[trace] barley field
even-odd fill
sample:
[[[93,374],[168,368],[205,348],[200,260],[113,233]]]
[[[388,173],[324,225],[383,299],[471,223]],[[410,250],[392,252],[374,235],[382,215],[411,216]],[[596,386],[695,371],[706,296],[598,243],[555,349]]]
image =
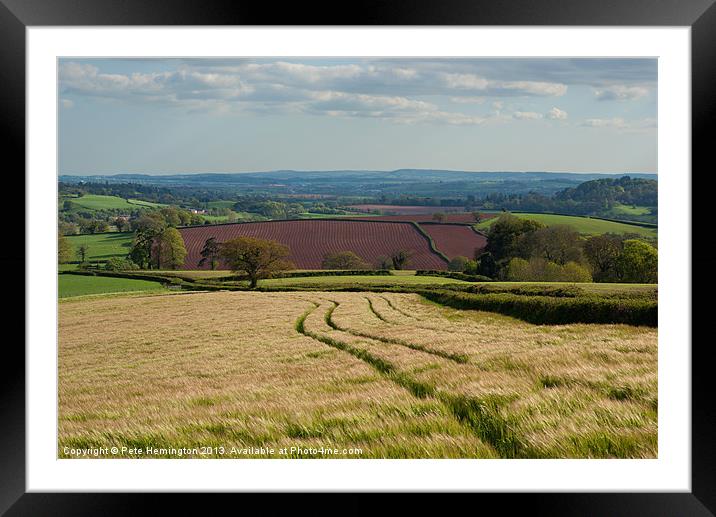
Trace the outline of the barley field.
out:
[[[58,457],[77,457],[72,450],[119,447],[123,457],[178,457],[171,449],[188,448],[183,457],[259,458],[264,457],[424,458],[653,458],[657,456],[657,329],[622,325],[535,325],[492,313],[456,310],[433,304],[414,294],[350,292],[212,292],[61,300],[59,304],[59,428]]]

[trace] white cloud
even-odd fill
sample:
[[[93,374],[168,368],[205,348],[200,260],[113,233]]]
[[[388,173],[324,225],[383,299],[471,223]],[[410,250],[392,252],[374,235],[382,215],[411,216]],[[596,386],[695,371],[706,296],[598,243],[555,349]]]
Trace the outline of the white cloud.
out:
[[[542,114],[534,112],[527,112],[517,111],[512,114],[515,119],[522,120],[540,119],[543,117]]]
[[[597,118],[584,120],[580,125],[584,127],[599,128],[611,128],[623,133],[642,133],[651,131],[657,128],[658,124],[656,118],[647,118],[628,121],[619,117],[604,119]]]
[[[598,118],[587,119],[583,121],[581,125],[585,127],[598,127],[596,128],[605,127],[622,128],[626,126],[626,124],[623,118],[617,118],[604,119]]]
[[[554,107],[547,112],[521,111],[510,113],[512,104],[508,99],[520,97],[559,97],[567,94],[569,74],[556,69],[550,77],[535,72],[534,67],[519,66],[491,75],[491,69],[499,70],[502,62],[489,61],[494,67],[468,60],[358,60],[354,63],[309,64],[293,62],[243,59],[211,60],[190,59],[179,61],[159,72],[107,73],[100,70],[103,62],[80,62],[62,61],[60,67],[60,94],[71,95],[75,102],[83,97],[98,97],[125,102],[162,104],[192,111],[272,113],[301,113],[339,117],[370,117],[404,123],[440,123],[460,125],[536,119],[567,120],[567,112]],[[626,80],[623,84],[602,86],[592,85],[599,100],[635,98],[649,93],[644,86],[629,86]],[[466,108],[453,112],[443,110],[446,99],[457,105],[481,105],[491,101],[492,112],[480,114]],[[621,127],[617,119],[588,119],[581,124],[592,127]]]
[[[568,117],[568,113],[556,107],[552,107],[546,115],[547,118],[553,120],[566,120]]]
[[[613,85],[602,89],[595,90],[594,93],[597,100],[604,101],[613,100],[622,101],[639,99],[648,95],[649,93],[649,89],[642,86]]]
[[[561,96],[565,94],[567,90],[567,86],[560,83],[556,83],[529,81],[514,81],[499,83],[495,86],[500,89],[517,92],[522,95],[547,96]]]
[[[451,102],[461,104],[476,104],[481,105],[486,102],[486,98],[479,96],[459,96],[455,97],[451,97],[450,100]]]

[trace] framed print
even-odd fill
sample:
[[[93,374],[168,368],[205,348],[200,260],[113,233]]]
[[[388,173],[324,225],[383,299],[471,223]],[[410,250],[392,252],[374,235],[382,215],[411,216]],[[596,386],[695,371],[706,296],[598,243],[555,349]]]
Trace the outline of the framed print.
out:
[[[607,8],[586,2],[490,3],[452,2],[439,6],[374,3],[351,19],[292,12],[268,13],[218,2],[180,9],[160,3],[2,1],[0,8],[5,142],[24,174],[25,232],[14,221],[9,227],[25,244],[25,350],[4,363],[2,508],[10,515],[96,512],[99,506],[142,504],[132,492],[472,492],[484,498],[515,497],[543,512],[625,514],[630,512],[711,515],[715,506],[713,408],[708,399],[706,347],[693,346],[694,316],[705,309],[692,295],[709,287],[698,275],[710,258],[691,252],[703,220],[691,212],[708,188],[693,189],[693,169],[706,167],[706,128],[714,107],[713,37],[716,11],[711,2],[630,2]],[[11,253],[8,268],[22,267]]]

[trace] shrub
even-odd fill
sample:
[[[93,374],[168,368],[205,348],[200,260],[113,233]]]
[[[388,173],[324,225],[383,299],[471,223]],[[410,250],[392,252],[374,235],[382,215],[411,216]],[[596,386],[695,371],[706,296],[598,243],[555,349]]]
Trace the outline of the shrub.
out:
[[[575,262],[569,262],[565,265],[561,265],[554,262],[550,262],[540,258],[533,258],[528,260],[516,257],[511,259],[507,265],[506,272],[506,279],[510,281],[533,281],[556,282],[592,282],[591,274],[587,268]]]
[[[326,269],[341,270],[361,270],[370,269],[370,265],[362,259],[362,258],[352,251],[341,251],[339,252],[329,253],[324,256],[322,264],[322,267]]]
[[[108,259],[105,265],[105,270],[116,271],[122,271],[135,270],[139,269],[139,266],[130,260],[125,258],[115,258],[117,257]]]
[[[464,272],[466,268],[469,261],[467,257],[462,256],[458,256],[453,258],[448,265],[448,271]]]

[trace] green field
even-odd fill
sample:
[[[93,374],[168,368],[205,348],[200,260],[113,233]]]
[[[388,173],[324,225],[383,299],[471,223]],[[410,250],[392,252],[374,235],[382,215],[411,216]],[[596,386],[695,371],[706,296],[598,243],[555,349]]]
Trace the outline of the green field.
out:
[[[76,251],[80,245],[85,244],[88,248],[88,261],[106,260],[113,257],[125,257],[130,250],[133,237],[131,232],[123,233],[107,233],[67,236],[68,240]],[[75,256],[72,260],[79,260]]]
[[[236,203],[236,201],[226,200],[220,200],[216,201],[211,201],[206,203],[207,207],[211,209],[226,208],[232,209]]]
[[[594,235],[608,233],[624,234],[627,233],[635,233],[641,236],[649,238],[657,238],[657,228],[647,228],[639,226],[585,217],[549,214],[523,213],[513,213],[513,215],[523,218],[538,221],[548,226],[553,225],[567,225],[571,226],[581,233],[588,235]],[[490,218],[478,224],[476,227],[482,230],[486,230],[499,218]]]
[[[258,214],[251,213],[247,212],[237,212],[231,211],[237,216],[234,222],[255,221],[266,220],[267,218]],[[228,215],[224,215],[220,216],[216,215],[201,215],[204,219],[212,223],[225,223],[230,222]]]
[[[132,199],[128,200],[115,196],[96,195],[92,194],[87,194],[78,198],[64,198],[83,208],[90,210],[117,209],[122,209],[131,210],[140,207],[155,207],[166,206],[161,204]]]
[[[94,276],[88,276],[64,274],[58,276],[58,298],[64,298],[87,295],[126,292],[165,291],[167,290],[157,282],[141,280]]]
[[[391,275],[334,275],[265,279],[259,281],[259,285],[269,287],[314,286],[318,288],[324,286],[328,287],[340,284],[361,284],[374,286],[421,285],[453,284],[474,285],[483,285],[496,288],[553,287],[577,287],[589,293],[604,294],[633,293],[645,293],[657,290],[657,284],[599,283],[548,282],[472,282],[436,276],[416,276],[414,270],[391,271]],[[144,275],[155,275],[165,277],[176,277],[193,280],[217,280],[235,275],[230,270],[144,270],[135,272]]]
[[[650,208],[643,206],[633,206],[620,204],[616,204],[609,212],[615,215],[629,215],[638,216],[649,215],[651,212]]]
[[[288,287],[297,285],[306,286],[327,286],[339,284],[353,284],[374,285],[378,286],[383,285],[389,286],[398,285],[427,285],[461,283],[465,283],[464,281],[443,277],[399,275],[401,276],[387,275],[336,275],[334,276],[304,277],[267,279],[259,281],[259,286],[272,287]]]

